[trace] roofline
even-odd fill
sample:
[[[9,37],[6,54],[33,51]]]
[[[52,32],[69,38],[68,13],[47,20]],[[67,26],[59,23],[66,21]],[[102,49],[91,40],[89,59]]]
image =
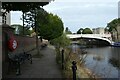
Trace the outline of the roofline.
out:
[[[52,0],[1,0],[1,2],[50,2],[54,0]]]

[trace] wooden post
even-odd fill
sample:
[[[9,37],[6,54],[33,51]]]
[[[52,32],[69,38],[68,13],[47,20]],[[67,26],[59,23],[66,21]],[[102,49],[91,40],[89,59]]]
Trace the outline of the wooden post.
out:
[[[64,50],[63,48],[61,52],[62,54],[62,69],[64,69]]]

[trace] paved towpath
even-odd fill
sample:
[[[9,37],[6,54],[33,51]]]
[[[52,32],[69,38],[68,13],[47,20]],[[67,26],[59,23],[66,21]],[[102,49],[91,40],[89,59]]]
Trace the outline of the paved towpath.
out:
[[[27,65],[25,62],[25,65],[22,65],[21,74],[20,76],[13,76],[11,77],[24,78],[62,78],[62,75],[58,65],[56,62],[55,50],[53,46],[48,46],[45,48],[40,50],[40,52],[43,56],[40,58],[33,58],[33,64],[31,64],[27,63]]]

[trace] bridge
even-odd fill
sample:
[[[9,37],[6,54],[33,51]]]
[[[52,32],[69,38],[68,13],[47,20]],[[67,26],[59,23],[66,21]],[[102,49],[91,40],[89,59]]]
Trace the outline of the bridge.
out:
[[[83,38],[92,39],[96,39],[108,42],[110,45],[113,43],[111,36],[111,34],[67,34],[67,37],[71,39],[76,39]]]

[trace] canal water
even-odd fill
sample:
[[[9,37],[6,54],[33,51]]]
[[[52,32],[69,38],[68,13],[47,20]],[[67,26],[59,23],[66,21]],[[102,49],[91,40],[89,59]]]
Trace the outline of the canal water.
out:
[[[120,54],[120,48],[116,47],[106,46],[108,47],[101,47],[97,48],[99,47],[88,48],[84,48],[87,52],[87,57],[85,59],[85,67],[86,67],[91,70],[94,74],[101,78],[119,78],[120,76],[120,58],[119,60],[120,56],[119,58]],[[78,45],[72,45],[73,52],[76,52],[74,51],[78,48],[82,48]]]

